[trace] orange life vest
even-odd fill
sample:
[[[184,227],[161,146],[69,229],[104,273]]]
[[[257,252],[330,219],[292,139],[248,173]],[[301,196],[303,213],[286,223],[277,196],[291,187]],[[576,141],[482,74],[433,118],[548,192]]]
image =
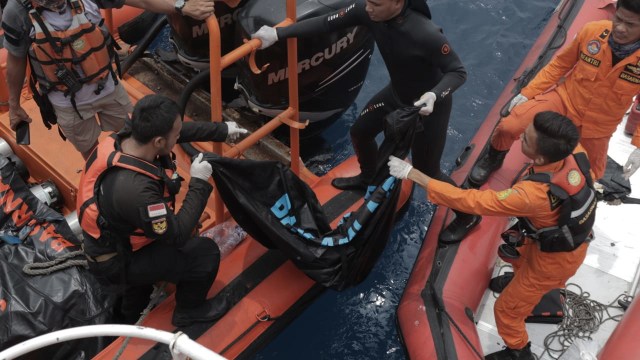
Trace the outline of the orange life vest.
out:
[[[110,169],[116,167],[128,169],[145,175],[164,184],[164,194],[165,200],[172,210],[175,195],[179,189],[179,183],[175,165],[164,168],[121,152],[119,148],[118,134],[113,134],[99,143],[98,147],[94,150],[88,159],[81,176],[76,203],[79,222],[84,234],[84,241],[96,241],[100,244],[100,237],[104,235],[105,230],[116,233],[117,229],[110,228],[108,221],[100,215],[100,210],[97,203],[97,197],[102,178]],[[145,236],[143,229],[137,229],[128,236],[133,251],[137,250],[154,240]],[[108,241],[104,243],[113,243],[113,241]]]
[[[584,153],[577,153],[569,156],[565,159],[562,167],[559,171],[551,173],[533,173],[526,176],[522,179],[550,184],[548,194],[550,201],[551,209],[561,208],[557,226],[537,230],[526,218],[519,218],[525,234],[539,242],[541,250],[545,252],[555,252],[572,251],[581,245],[588,238],[595,221],[595,212],[597,200],[590,172],[589,161]]]
[[[72,22],[68,29],[63,31],[57,31],[41,15],[38,8],[27,0],[23,0],[23,4],[29,8],[29,16],[34,27],[35,32],[29,52],[32,67],[42,93],[48,92],[55,89],[63,92],[72,94],[80,89],[75,87],[88,83],[105,82],[110,73],[117,82],[113,66],[113,60],[115,56],[114,45],[110,34],[103,24],[94,24],[87,19],[82,0],[67,0],[69,8],[72,13]],[[77,66],[81,69],[82,73],[77,72]]]

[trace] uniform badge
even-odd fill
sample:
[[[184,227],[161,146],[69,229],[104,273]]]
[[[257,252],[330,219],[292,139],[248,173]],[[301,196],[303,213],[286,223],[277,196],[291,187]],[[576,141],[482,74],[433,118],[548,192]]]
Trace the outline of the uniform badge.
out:
[[[80,38],[76,40],[71,45],[74,50],[79,51],[84,49],[86,43],[85,42],[82,38]]]
[[[605,40],[608,35],[609,35],[610,31],[609,29],[605,29],[599,36],[600,39]]]
[[[2,299],[0,299],[0,313],[6,312],[5,311],[7,307],[7,305],[6,300]]]
[[[624,71],[631,73],[635,75],[640,75],[640,67],[636,65],[627,64]]]
[[[444,44],[441,49],[442,54],[446,55],[450,53],[450,48],[448,44]]]
[[[595,55],[599,53],[601,48],[600,42],[596,40],[592,40],[588,42],[587,46],[587,50],[591,55]]]
[[[572,170],[568,172],[567,179],[570,185],[575,186],[576,186],[580,185],[581,181],[581,177],[579,172],[576,170]]]
[[[152,221],[152,228],[153,232],[159,235],[160,235],[164,234],[167,230],[167,222],[166,218],[163,217],[163,218],[155,220]]]
[[[497,198],[501,201],[505,200],[506,198],[510,196],[510,195],[513,191],[513,189],[505,189],[507,190],[503,190],[497,193],[496,194]]]
[[[166,215],[167,211],[166,207],[164,203],[156,203],[158,204],[147,205],[147,210],[149,218],[153,218]]]
[[[560,198],[553,194],[552,194],[550,190],[547,194],[550,202],[550,206],[551,210],[555,210],[561,203],[561,202]]]

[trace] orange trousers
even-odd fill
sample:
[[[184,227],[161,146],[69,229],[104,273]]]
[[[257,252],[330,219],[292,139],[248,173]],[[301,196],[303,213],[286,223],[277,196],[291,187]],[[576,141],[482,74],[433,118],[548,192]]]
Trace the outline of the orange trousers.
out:
[[[556,90],[545,94],[539,95],[532,99],[513,108],[509,116],[502,119],[492,134],[491,145],[494,149],[501,151],[509,150],[514,142],[533,121],[535,115],[540,112],[545,111],[553,111],[561,114],[567,116],[567,110]],[[594,180],[600,179],[604,174],[606,167],[608,146],[611,135],[599,138],[581,138],[580,142],[587,153],[594,176]],[[579,131],[582,127],[577,124]],[[575,123],[575,119],[570,119]]]
[[[537,244],[528,238],[527,243],[517,249],[521,255],[519,259],[513,263],[514,271],[514,277],[495,302],[494,313],[498,332],[507,346],[513,349],[521,349],[528,343],[529,339],[526,331],[525,320],[544,295],[551,290],[557,288],[564,288],[567,280],[577,272],[587,253],[588,243],[584,243],[572,252],[562,252],[548,253],[540,251]]]

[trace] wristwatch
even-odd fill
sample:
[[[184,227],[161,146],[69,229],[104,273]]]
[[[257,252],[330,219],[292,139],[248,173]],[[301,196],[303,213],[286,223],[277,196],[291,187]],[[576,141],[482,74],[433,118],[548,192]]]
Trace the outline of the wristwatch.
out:
[[[182,10],[184,8],[185,4],[185,0],[176,0],[174,7],[176,11],[177,12],[181,15],[183,15]]]

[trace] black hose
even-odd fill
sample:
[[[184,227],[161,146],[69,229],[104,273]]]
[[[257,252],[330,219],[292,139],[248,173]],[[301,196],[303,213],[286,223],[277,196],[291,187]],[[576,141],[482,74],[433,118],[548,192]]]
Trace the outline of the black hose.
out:
[[[136,60],[142,56],[147,49],[151,43],[156,37],[159,32],[164,28],[168,21],[166,16],[162,16],[155,22],[147,33],[140,42],[135,48],[133,52],[126,57],[122,64],[121,71],[123,76],[131,67]]]
[[[180,109],[180,114],[183,119],[185,114],[187,104],[192,94],[204,81],[209,79],[210,71],[211,70],[207,69],[202,71],[192,78],[187,84],[183,90],[180,97],[178,101],[178,105]],[[190,143],[180,143],[180,145],[185,152],[192,158],[200,152]]]

